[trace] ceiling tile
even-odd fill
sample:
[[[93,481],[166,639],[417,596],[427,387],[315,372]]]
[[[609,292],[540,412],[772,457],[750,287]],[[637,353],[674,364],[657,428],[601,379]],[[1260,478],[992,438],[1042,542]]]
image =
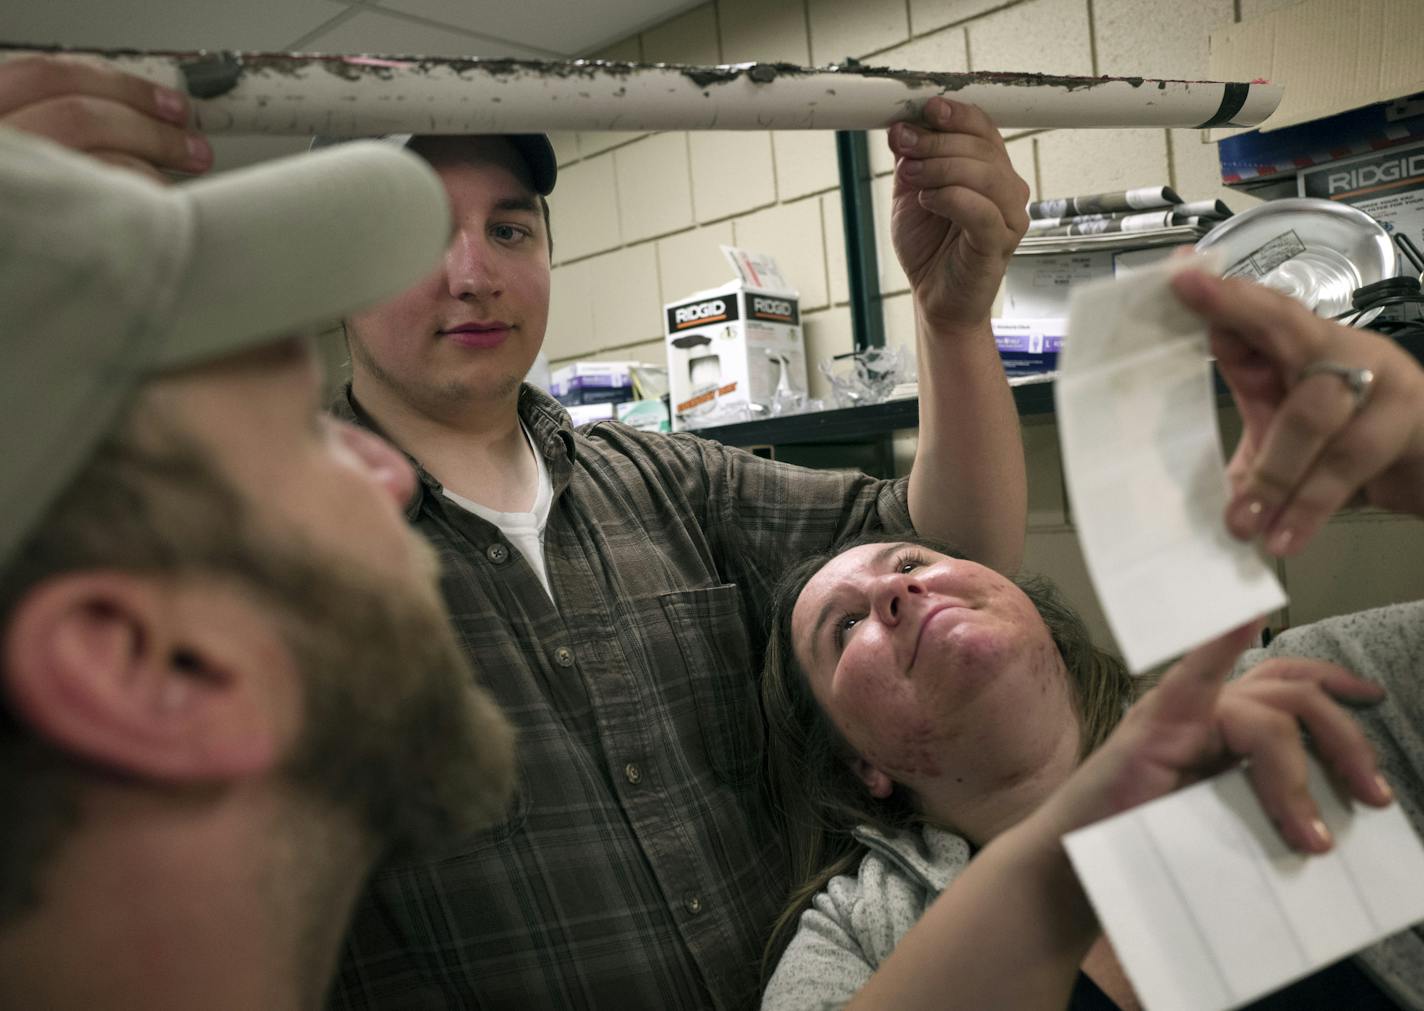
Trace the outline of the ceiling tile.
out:
[[[643,33],[643,58],[648,62],[669,62],[699,64],[717,64],[721,62],[716,10],[714,4],[708,3]]]
[[[564,0],[527,0],[518,4],[500,3],[495,0],[381,0],[382,6],[465,28],[470,31],[522,42],[546,51],[574,56],[667,20],[697,5],[701,0],[597,0],[571,4]]]
[[[6,4],[3,33],[5,40],[93,47],[173,48],[178,49],[209,48],[279,50],[343,12],[343,7],[326,0],[262,0],[258,11],[255,3],[217,3],[192,0],[45,0],[38,2]]]
[[[458,56],[500,56],[533,57],[538,55],[535,51],[480,39],[453,28],[449,29],[373,10],[362,10],[328,30],[304,41],[303,50],[313,52],[348,53],[371,53],[397,55]]]

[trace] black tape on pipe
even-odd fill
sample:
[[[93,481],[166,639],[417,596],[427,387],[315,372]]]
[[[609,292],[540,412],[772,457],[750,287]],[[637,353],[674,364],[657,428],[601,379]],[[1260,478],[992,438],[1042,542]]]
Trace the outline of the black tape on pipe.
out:
[[[1201,129],[1232,124],[1231,120],[1244,106],[1250,91],[1250,85],[1246,83],[1232,82],[1224,85],[1221,102],[1215,114],[1196,128]]]

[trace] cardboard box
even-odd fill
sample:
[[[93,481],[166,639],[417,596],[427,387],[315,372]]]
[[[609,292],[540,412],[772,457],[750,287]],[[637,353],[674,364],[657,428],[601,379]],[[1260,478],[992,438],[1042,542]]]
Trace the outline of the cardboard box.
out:
[[[1260,17],[1211,32],[1208,79],[1244,82],[1263,78],[1285,87],[1281,104],[1260,130],[1266,132],[1424,91],[1424,14],[1419,0],[1308,0],[1272,10]],[[1227,135],[1227,131],[1213,131],[1213,140]]]
[[[1302,170],[1299,174],[1299,195],[1343,202],[1366,212],[1382,224],[1388,232],[1406,235],[1419,249],[1424,250],[1424,142],[1406,147],[1394,148],[1358,158],[1342,160],[1323,166]]]
[[[668,404],[661,399],[641,399],[615,404],[615,413],[617,420],[633,428],[646,431],[665,432],[671,431],[671,427]]]
[[[1355,109],[1310,122],[1265,133],[1254,131],[1222,139],[1218,151],[1223,183],[1267,199],[1297,195],[1297,172],[1358,156],[1424,141],[1424,93]]]
[[[1194,243],[1185,243],[1177,245],[1168,245],[1139,249],[1117,251],[1113,255],[1113,276],[1121,276],[1171,258],[1179,249],[1191,249]]]
[[[614,419],[616,405],[611,402],[577,405],[565,405],[570,418],[571,423],[575,428],[601,421]]]
[[[551,374],[550,393],[566,406],[599,403],[613,403],[633,399],[632,367],[640,363],[632,362],[580,362],[562,366]]]
[[[770,259],[723,247],[741,275],[729,284],[665,304],[665,328],[673,431],[768,416],[779,385],[784,382],[794,393],[805,394],[808,385],[805,347],[797,294],[787,286]],[[741,267],[732,254],[754,259],[756,271]],[[750,277],[778,282],[775,287],[752,285]]]
[[[1068,316],[1070,286],[1113,274],[1113,249],[1049,254],[1019,254],[1012,257],[1006,271],[1004,286],[1003,314],[1006,320],[1061,319]]]
[[[1067,329],[1067,318],[1031,319],[1015,319],[995,318],[990,322],[1006,375],[1010,377],[1054,371]]]

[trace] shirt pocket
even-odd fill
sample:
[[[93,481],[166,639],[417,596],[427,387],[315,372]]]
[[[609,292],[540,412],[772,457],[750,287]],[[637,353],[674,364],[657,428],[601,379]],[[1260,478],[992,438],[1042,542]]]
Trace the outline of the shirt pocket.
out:
[[[724,584],[700,589],[663,594],[657,598],[676,642],[689,682],[707,763],[720,783],[741,789],[755,782],[763,753],[764,731],[757,692],[758,670],[753,661],[741,593],[736,584]]]
[[[530,799],[529,779],[521,761],[517,768],[513,794],[501,816],[491,824],[466,835],[436,846],[431,852],[422,855],[425,861],[439,863],[467,861],[475,855],[507,841],[523,828],[529,813]],[[516,738],[516,750],[520,746]]]

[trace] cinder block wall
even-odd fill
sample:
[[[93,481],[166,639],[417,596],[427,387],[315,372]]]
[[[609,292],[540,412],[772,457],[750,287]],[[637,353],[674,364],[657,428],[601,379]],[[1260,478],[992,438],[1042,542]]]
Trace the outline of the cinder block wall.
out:
[[[834,139],[830,132],[578,133],[554,137],[561,166],[560,186],[551,200],[556,254],[546,352],[554,365],[577,358],[662,360],[661,303],[727,281],[732,274],[717,248],[723,242],[773,254],[801,292],[814,396],[828,395],[814,361],[852,348]],[[765,61],[823,64],[853,57],[878,64],[932,70],[1026,70],[1078,74],[1126,74],[1185,79],[1206,77],[1210,31],[1288,4],[1293,0],[792,0],[714,0],[591,56],[609,59],[698,63]],[[1256,201],[1220,187],[1215,147],[1194,130],[1129,129],[1097,131],[1009,131],[1007,137],[1012,162],[1037,199],[1166,182],[1190,200],[1220,196],[1240,211]],[[1281,623],[1297,624],[1339,611],[1424,596],[1424,523],[1365,512],[1339,518],[1306,554],[1280,567],[1293,603]],[[1057,579],[1108,639],[1089,587],[1063,493],[1056,429],[1050,417],[1024,423],[1030,478],[1028,565]],[[888,227],[892,163],[882,133],[871,136],[880,278],[888,343],[914,346],[908,284],[890,249]],[[900,438],[897,455],[908,466],[914,437]],[[1222,429],[1234,433],[1235,419],[1225,415]]]

